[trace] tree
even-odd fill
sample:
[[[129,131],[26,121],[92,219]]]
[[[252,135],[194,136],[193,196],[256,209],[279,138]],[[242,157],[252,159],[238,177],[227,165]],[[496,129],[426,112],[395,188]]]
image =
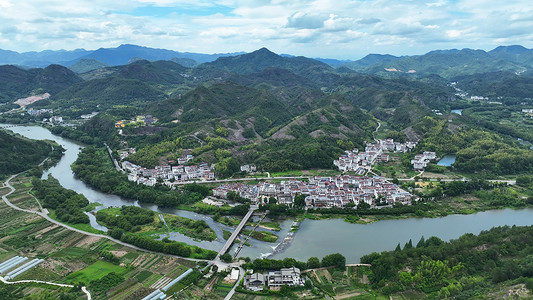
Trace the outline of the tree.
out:
[[[294,198],[294,206],[298,208],[302,208],[305,207],[306,204],[305,201],[306,196],[305,195],[297,194]]]
[[[320,260],[316,257],[310,257],[307,262],[307,268],[311,269],[315,268],[319,268],[320,266]]]
[[[233,259],[231,255],[232,254],[226,253],[220,256],[221,260],[227,263],[233,262],[232,261]]]
[[[340,269],[344,269],[346,264],[346,259],[342,254],[338,253],[333,253],[335,254],[330,254],[326,256],[322,259],[321,265],[322,267],[335,266],[335,267]]]

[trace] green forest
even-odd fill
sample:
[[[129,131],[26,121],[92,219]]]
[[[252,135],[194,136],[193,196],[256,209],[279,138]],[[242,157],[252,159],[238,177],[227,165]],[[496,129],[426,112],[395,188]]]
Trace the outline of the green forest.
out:
[[[431,299],[453,298],[458,299],[469,299],[481,297],[500,298],[499,292],[501,287],[519,284],[525,284],[528,289],[533,290],[533,227],[514,227],[504,226],[481,232],[480,235],[466,234],[455,240],[445,242],[437,237],[422,238],[417,242],[408,241],[403,247],[399,243],[395,251],[387,251],[380,253],[372,253],[361,258],[362,263],[371,264],[371,272],[370,279],[372,288],[376,289],[385,294],[400,294],[410,292],[420,292]]]
[[[0,128],[0,179],[7,177],[7,176],[31,169],[38,165],[48,157],[54,161],[57,161],[62,155],[62,148],[54,142],[31,140],[18,135],[12,134]]]

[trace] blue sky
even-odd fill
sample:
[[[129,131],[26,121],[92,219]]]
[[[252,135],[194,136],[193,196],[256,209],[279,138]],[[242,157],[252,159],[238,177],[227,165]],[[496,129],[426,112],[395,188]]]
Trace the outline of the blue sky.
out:
[[[0,0],[0,48],[19,52],[64,49],[114,47],[127,43],[150,47],[201,53],[251,52],[264,46],[277,53],[343,59],[358,59],[370,53],[401,55],[422,54],[435,49],[469,48],[489,50],[501,45],[519,44],[533,49],[533,7],[528,0],[501,1],[497,0],[319,0],[312,1],[294,0],[195,0],[47,0]]]

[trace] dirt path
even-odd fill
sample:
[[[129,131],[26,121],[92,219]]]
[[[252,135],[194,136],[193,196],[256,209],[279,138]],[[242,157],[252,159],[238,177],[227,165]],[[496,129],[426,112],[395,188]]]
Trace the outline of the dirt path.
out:
[[[0,281],[1,281],[5,284],[11,284],[30,283],[38,283],[52,285],[62,287],[67,287],[71,288],[75,287],[73,285],[56,283],[36,280],[31,280],[11,281],[7,281],[2,277],[0,275]],[[87,300],[91,300],[91,296],[90,292],[85,288],[87,287],[82,287],[81,290],[86,294],[87,298]]]
[[[338,300],[344,299],[352,297],[362,295],[360,294],[364,294],[360,292],[356,292],[354,293],[353,293],[341,295],[336,296],[335,299]]]
[[[158,254],[171,257],[179,258],[190,261],[207,261],[204,259],[195,259],[184,257],[172,255],[164,253],[147,250],[121,241],[117,239],[111,237],[107,235],[91,233],[80,230],[72,227],[63,223],[57,221],[51,218],[46,214],[47,210],[44,212],[39,212],[31,210],[23,209],[13,204],[6,198],[17,190],[9,183],[12,179],[21,174],[21,173],[10,176],[4,183],[11,191],[6,194],[2,196],[2,199],[7,205],[16,210],[38,215],[44,218],[50,222],[68,229],[85,235],[107,239],[116,243],[139,251]]]

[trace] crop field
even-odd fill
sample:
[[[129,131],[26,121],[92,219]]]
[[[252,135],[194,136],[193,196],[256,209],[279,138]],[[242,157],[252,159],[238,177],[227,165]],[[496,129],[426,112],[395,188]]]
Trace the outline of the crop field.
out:
[[[126,269],[111,263],[102,261],[98,261],[81,270],[71,274],[64,280],[68,283],[73,283],[82,282],[86,284],[90,283],[92,281],[99,279],[112,272],[122,275]]]
[[[59,225],[51,223],[38,215],[17,211],[7,206],[4,202],[0,200],[0,259],[0,263],[16,255],[31,258],[44,258],[44,262],[19,276],[16,280],[41,280],[58,283],[75,283],[82,282],[91,293],[92,299],[140,299],[152,292],[151,286],[163,277],[174,279],[191,267],[195,267],[195,263],[167,256],[139,251],[110,241],[104,238],[87,235],[69,230]],[[11,286],[7,289],[18,298],[22,298],[30,294],[49,293],[56,299],[58,294],[69,290],[46,285],[29,285]],[[17,191],[9,197],[17,205],[32,209],[37,209],[38,204],[28,192],[31,188],[28,178],[18,181],[14,181]],[[110,253],[115,257],[114,261],[102,258],[102,252]],[[10,189],[0,188],[0,195],[7,193]],[[84,299],[84,294],[78,294],[75,299]]]

